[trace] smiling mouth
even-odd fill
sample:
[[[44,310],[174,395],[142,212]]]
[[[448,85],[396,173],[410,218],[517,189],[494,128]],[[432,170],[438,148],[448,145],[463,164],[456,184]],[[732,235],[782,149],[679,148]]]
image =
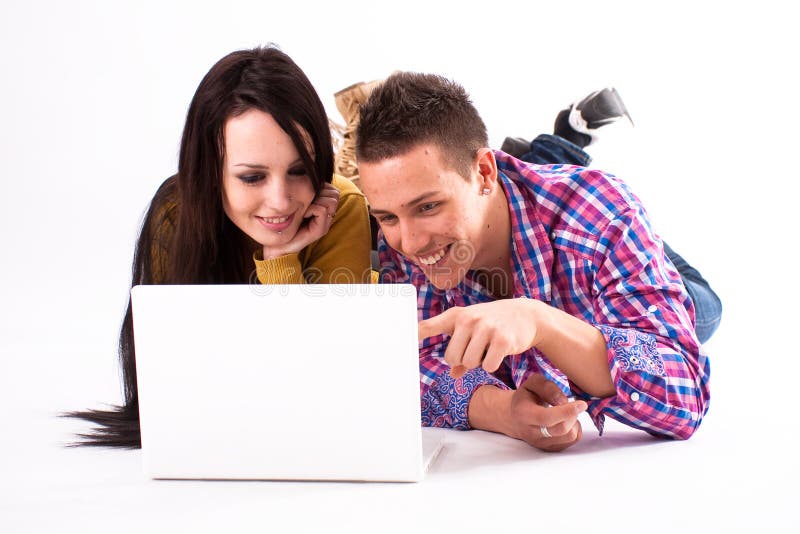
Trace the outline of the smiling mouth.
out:
[[[287,229],[291,226],[294,217],[294,213],[286,216],[272,217],[267,217],[255,216],[256,220],[264,227],[269,230],[274,231],[281,232]]]
[[[424,256],[417,256],[418,262],[423,265],[429,267],[434,266],[442,262],[446,256],[452,246],[452,243],[432,254]]]
[[[273,224],[279,224],[287,221],[290,217],[288,216],[284,216],[282,217],[259,217],[259,218],[268,223]]]

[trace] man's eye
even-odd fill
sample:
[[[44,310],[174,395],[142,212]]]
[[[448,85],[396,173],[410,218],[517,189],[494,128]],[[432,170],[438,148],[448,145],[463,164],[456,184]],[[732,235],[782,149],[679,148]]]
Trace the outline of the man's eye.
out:
[[[386,224],[390,224],[394,222],[396,220],[396,216],[392,215],[383,215],[378,218],[379,222]]]
[[[438,206],[438,203],[432,203],[427,203],[420,206],[420,211],[425,212],[430,211],[434,209]]]

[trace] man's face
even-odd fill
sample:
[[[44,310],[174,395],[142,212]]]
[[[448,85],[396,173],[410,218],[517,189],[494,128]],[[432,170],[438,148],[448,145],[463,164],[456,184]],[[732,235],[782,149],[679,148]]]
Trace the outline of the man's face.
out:
[[[441,289],[450,289],[459,284],[468,270],[480,268],[486,235],[484,221],[487,208],[486,197],[481,195],[482,186],[476,168],[470,167],[470,176],[467,180],[448,165],[438,145],[426,143],[418,145],[402,155],[372,163],[359,163],[359,170],[362,189],[389,245],[420,267],[434,286]]]

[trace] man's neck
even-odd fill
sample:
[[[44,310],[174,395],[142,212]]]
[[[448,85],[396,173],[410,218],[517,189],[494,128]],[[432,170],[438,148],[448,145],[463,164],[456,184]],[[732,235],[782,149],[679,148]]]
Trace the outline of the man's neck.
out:
[[[513,293],[513,272],[511,264],[511,220],[508,202],[500,182],[492,192],[482,237],[485,244],[484,254],[477,269],[479,282],[487,288],[496,299],[509,298]]]

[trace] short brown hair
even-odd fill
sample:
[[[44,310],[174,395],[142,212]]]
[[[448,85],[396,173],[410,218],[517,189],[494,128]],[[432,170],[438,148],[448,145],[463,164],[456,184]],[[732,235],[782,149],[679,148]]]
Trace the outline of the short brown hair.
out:
[[[488,137],[486,127],[464,88],[460,85],[439,75],[408,72],[394,73],[374,90],[360,111],[359,125],[356,133],[357,143],[357,160],[365,162],[376,162],[403,154],[422,143],[433,143],[440,147],[448,161],[458,173],[466,178],[479,149],[488,146]]]

